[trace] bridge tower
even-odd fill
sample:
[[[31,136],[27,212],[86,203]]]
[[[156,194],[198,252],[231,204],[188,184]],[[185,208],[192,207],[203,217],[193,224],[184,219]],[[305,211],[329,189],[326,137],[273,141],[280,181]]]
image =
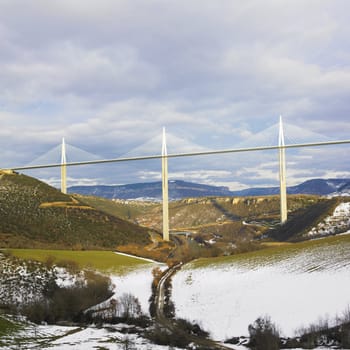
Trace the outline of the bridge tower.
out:
[[[163,128],[162,149],[162,191],[163,225],[163,240],[168,241],[169,241],[169,216],[168,193],[168,161],[167,154],[166,139],[165,128]]]
[[[280,116],[279,127],[279,169],[280,191],[280,220],[281,224],[284,224],[287,220],[287,199],[286,176],[286,171],[285,150],[284,131],[283,129],[282,116]]]
[[[65,140],[66,139],[62,138],[61,155],[61,192],[65,194],[67,193],[67,180],[66,153],[66,149]]]

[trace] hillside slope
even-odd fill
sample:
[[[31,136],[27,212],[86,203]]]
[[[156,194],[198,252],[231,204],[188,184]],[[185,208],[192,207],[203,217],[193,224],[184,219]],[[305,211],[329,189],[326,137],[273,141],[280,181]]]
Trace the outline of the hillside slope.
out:
[[[292,336],[295,330],[328,316],[330,322],[347,310],[350,302],[349,286],[350,282],[350,234],[317,240],[286,245],[234,256],[198,260],[188,264],[174,276],[172,299],[175,304],[176,316],[200,323],[215,339],[224,339],[234,336],[248,335],[248,325],[260,316],[269,315],[286,336]]]
[[[326,217],[331,214],[338,205],[344,201],[348,200],[339,197],[335,197],[330,199],[326,199],[318,202],[308,207],[299,210],[283,225],[275,228],[268,233],[269,237],[275,240],[280,241],[296,241],[305,239],[307,231],[309,231]]]
[[[132,243],[145,245],[150,243],[148,230],[116,217],[102,212],[82,203],[71,196],[63,194],[54,188],[33,178],[23,175],[0,172],[0,247],[53,247],[57,248],[94,249],[98,248],[113,249],[117,246]]]
[[[308,195],[288,195],[289,220],[284,226],[279,226],[280,216],[280,201],[279,196],[241,197],[213,197],[191,198],[169,202],[169,216],[171,233],[186,233],[196,238],[198,243],[202,244],[203,240],[210,242],[210,246],[218,248],[225,254],[240,250],[239,246],[252,240],[257,243],[256,239],[268,235],[270,239],[279,241],[292,240],[303,240],[311,238],[306,233],[319,222],[329,215],[340,202],[347,201],[346,197],[332,198],[328,199],[323,197]],[[140,201],[122,200],[108,200],[100,197],[84,196],[77,196],[80,201],[105,212],[144,226],[161,231],[162,227],[162,207],[160,203]]]
[[[189,198],[177,201],[173,201],[169,203],[169,219],[171,229],[175,231],[188,230],[203,233],[207,232],[209,226],[211,232],[215,232],[219,234],[224,231],[224,226],[230,223],[239,223],[241,227],[256,223],[259,226],[273,226],[279,222],[280,208],[280,201],[279,196],[261,196],[259,197],[241,197],[237,198],[227,197],[213,197]],[[81,200],[90,205],[96,205],[100,208],[111,212],[115,211],[125,219],[140,223],[144,226],[153,227],[160,230],[162,223],[162,206],[158,203],[154,203],[135,201],[123,201],[121,200],[109,201],[92,197],[82,197]],[[310,195],[290,195],[288,198],[288,207],[291,217],[299,210],[304,208],[311,207],[315,204],[330,201],[327,199]]]

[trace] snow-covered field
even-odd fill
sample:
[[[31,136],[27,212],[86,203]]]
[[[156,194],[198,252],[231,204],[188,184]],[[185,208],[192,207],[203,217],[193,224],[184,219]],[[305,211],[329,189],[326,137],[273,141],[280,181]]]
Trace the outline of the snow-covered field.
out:
[[[54,326],[45,326],[27,325],[23,330],[11,336],[1,339],[2,342],[7,344],[5,348],[0,345],[0,349],[39,349],[66,350],[81,350],[100,349],[121,350],[128,349],[151,350],[167,350],[169,346],[161,346],[150,343],[148,340],[132,332],[125,334],[125,330],[128,325],[108,326],[102,328],[90,327],[86,328]]]
[[[154,263],[145,266],[122,276],[118,275],[112,275],[111,277],[112,281],[115,286],[115,293],[112,298],[118,299],[122,295],[125,293],[129,293],[137,297],[141,305],[142,312],[147,315],[149,315],[149,299],[151,295],[151,287],[153,278],[152,271],[156,266],[162,269],[166,269],[166,264]]]
[[[248,335],[248,325],[260,316],[267,315],[278,325],[285,336],[293,336],[296,329],[317,321],[321,318],[328,316],[333,319],[344,311],[350,304],[350,243],[348,239],[336,244],[319,244],[311,249],[290,250],[287,254],[277,253],[273,256],[251,256],[247,259],[240,260],[234,259],[218,263],[211,263],[199,268],[197,263],[187,265],[184,269],[176,274],[173,280],[173,299],[175,303],[177,316],[198,322],[217,339],[223,339],[234,336]]]
[[[136,334],[131,333],[125,334],[121,333],[121,328],[126,328],[126,325],[121,325],[115,326],[107,325],[102,328],[90,327],[86,328],[51,326],[38,326],[33,324],[21,322],[21,329],[10,336],[2,337],[0,343],[0,349],[32,349],[37,348],[64,349],[123,349],[127,348],[145,350],[155,349],[157,350],[168,349],[168,346],[159,346],[152,344],[146,339]],[[139,266],[121,275],[114,274],[110,275],[112,282],[115,286],[113,298],[118,299],[123,293],[129,293],[137,297],[140,302],[143,314],[149,315],[149,299],[151,295],[151,286],[153,278],[152,271],[155,267],[162,269],[166,268],[165,264],[149,261],[147,258],[147,264]],[[11,277],[17,284],[17,289],[19,294],[23,294],[23,290],[18,288],[19,284],[16,278],[21,280],[28,275],[26,264],[14,268],[9,272]],[[55,277],[58,284],[64,286],[74,283],[74,276],[69,275],[64,269],[59,268],[55,268]],[[35,285],[33,281],[41,281],[40,274],[39,264],[33,263],[32,271],[29,282]],[[0,278],[0,296],[3,300],[1,292],[10,293],[5,282]],[[8,265],[2,264],[1,277],[8,277],[5,272]],[[39,286],[36,294],[41,294]],[[11,294],[15,287],[11,285]]]
[[[176,316],[197,322],[205,329],[211,332],[213,338],[221,340],[234,336],[248,335],[248,325],[258,317],[267,314],[278,325],[285,336],[293,336],[296,329],[313,323],[326,316],[334,320],[337,315],[341,315],[350,304],[350,240],[348,235],[337,238],[317,240],[310,246],[284,248],[272,250],[273,254],[250,254],[228,258],[202,260],[188,264],[174,276],[172,298],[176,306]],[[27,324],[13,335],[1,340],[7,344],[6,349],[26,348],[75,349],[125,349],[128,343],[130,348],[144,350],[153,349],[160,350],[169,348],[165,346],[156,346],[138,334],[122,332],[123,325],[113,326],[80,328],[74,327],[38,326]],[[115,299],[126,293],[131,293],[139,299],[143,313],[148,314],[149,305],[148,301],[151,294],[152,269],[156,267],[165,268],[163,264],[152,263],[140,267],[123,275],[111,275],[112,280],[115,285]],[[233,349],[247,349],[243,346],[232,346]],[[66,279],[65,275],[57,274],[60,279]]]

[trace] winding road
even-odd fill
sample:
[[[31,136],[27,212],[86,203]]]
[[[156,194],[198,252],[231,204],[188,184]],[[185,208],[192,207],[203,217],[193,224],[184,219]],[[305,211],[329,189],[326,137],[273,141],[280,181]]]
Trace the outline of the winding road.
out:
[[[171,319],[166,317],[164,313],[165,293],[166,290],[165,285],[168,279],[171,279],[176,272],[181,269],[184,263],[180,263],[169,268],[159,281],[157,287],[155,299],[156,311],[155,319],[158,324],[172,332],[176,331],[191,342],[200,346],[202,346],[208,349],[216,349],[220,350],[229,349],[233,350],[232,346],[228,347],[221,343],[198,335],[190,334],[186,332],[182,329],[180,329],[175,319]]]

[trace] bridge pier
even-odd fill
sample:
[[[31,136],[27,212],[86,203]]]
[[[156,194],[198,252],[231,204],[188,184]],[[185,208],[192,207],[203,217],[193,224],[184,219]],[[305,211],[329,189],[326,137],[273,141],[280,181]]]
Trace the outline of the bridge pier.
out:
[[[67,178],[66,153],[65,140],[66,139],[62,138],[61,155],[61,192],[65,194],[67,194]]]
[[[168,192],[168,163],[167,152],[166,141],[165,128],[163,128],[162,151],[162,199],[163,221],[163,240],[165,241],[169,241],[169,215]]]
[[[286,177],[286,171],[285,152],[285,148],[284,133],[282,121],[282,116],[280,116],[279,127],[279,170],[280,192],[280,220],[281,224],[284,224],[287,220],[287,198]]]

